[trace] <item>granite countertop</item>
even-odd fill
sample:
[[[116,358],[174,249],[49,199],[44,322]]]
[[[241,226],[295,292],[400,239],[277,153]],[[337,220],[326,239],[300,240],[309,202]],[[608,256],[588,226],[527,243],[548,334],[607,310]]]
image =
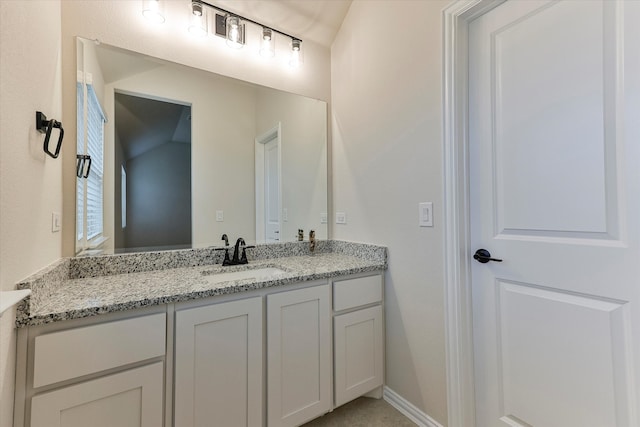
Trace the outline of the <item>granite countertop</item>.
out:
[[[378,271],[386,268],[386,248],[370,245],[353,244],[348,242],[328,241],[313,254],[305,253],[304,245],[287,244],[258,246],[249,257],[249,265],[223,267],[217,262],[216,254],[209,251],[210,259],[203,255],[202,250],[178,251],[168,253],[88,258],[81,267],[75,264],[79,258],[66,259],[18,285],[19,288],[31,288],[32,295],[17,307],[16,327],[31,326],[148,306],[184,301],[213,296],[238,293],[253,290],[351,274]],[[217,282],[211,279],[215,274],[274,266],[284,271],[268,277]]]

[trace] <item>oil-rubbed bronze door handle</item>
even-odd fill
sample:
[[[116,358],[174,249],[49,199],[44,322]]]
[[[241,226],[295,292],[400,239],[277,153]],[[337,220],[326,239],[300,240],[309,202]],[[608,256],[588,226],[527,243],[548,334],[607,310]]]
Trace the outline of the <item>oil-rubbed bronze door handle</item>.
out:
[[[473,257],[476,260],[481,263],[487,263],[491,261],[498,262],[502,262],[502,259],[492,258],[490,252],[485,249],[478,249],[475,253]]]

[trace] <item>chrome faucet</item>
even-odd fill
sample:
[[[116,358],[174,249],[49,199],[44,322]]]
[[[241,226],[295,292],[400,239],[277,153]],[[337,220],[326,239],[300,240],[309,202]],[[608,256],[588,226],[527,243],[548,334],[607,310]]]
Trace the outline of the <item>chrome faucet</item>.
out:
[[[316,244],[315,237],[315,232],[314,230],[310,230],[309,235],[309,248],[311,253],[313,254],[315,249]]]

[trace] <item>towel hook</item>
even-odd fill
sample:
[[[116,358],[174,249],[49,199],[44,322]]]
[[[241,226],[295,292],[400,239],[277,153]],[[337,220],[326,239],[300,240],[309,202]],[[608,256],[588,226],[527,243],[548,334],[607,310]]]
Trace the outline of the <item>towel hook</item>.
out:
[[[62,123],[55,120],[54,119],[48,120],[46,116],[40,111],[36,111],[36,129],[41,133],[46,134],[43,146],[44,151],[51,157],[55,159],[59,157],[62,142],[64,135],[64,131],[62,127]],[[49,150],[49,141],[51,134],[53,128],[59,129],[59,136],[54,153]]]
[[[85,155],[77,154],[76,159],[77,157],[76,176],[79,178],[88,178],[90,172],[92,161],[90,155]]]

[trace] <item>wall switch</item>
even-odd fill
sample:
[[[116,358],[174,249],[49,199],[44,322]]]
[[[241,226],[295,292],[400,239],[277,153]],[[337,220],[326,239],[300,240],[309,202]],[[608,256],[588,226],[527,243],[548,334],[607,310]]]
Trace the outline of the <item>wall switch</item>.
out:
[[[326,212],[324,212],[320,214],[320,220],[321,224],[326,224],[328,221],[328,217]]]
[[[287,220],[288,222],[288,210],[287,208],[283,208],[282,216],[282,220],[286,222]]]
[[[58,212],[52,212],[52,232],[59,232],[61,229],[61,214]]]
[[[433,202],[423,202],[419,204],[419,227],[433,227]]]
[[[223,222],[224,220],[224,214],[222,210],[217,210],[216,213],[216,221],[219,222]]]
[[[346,212],[336,212],[336,221],[335,219],[336,224],[345,224],[347,223]]]

